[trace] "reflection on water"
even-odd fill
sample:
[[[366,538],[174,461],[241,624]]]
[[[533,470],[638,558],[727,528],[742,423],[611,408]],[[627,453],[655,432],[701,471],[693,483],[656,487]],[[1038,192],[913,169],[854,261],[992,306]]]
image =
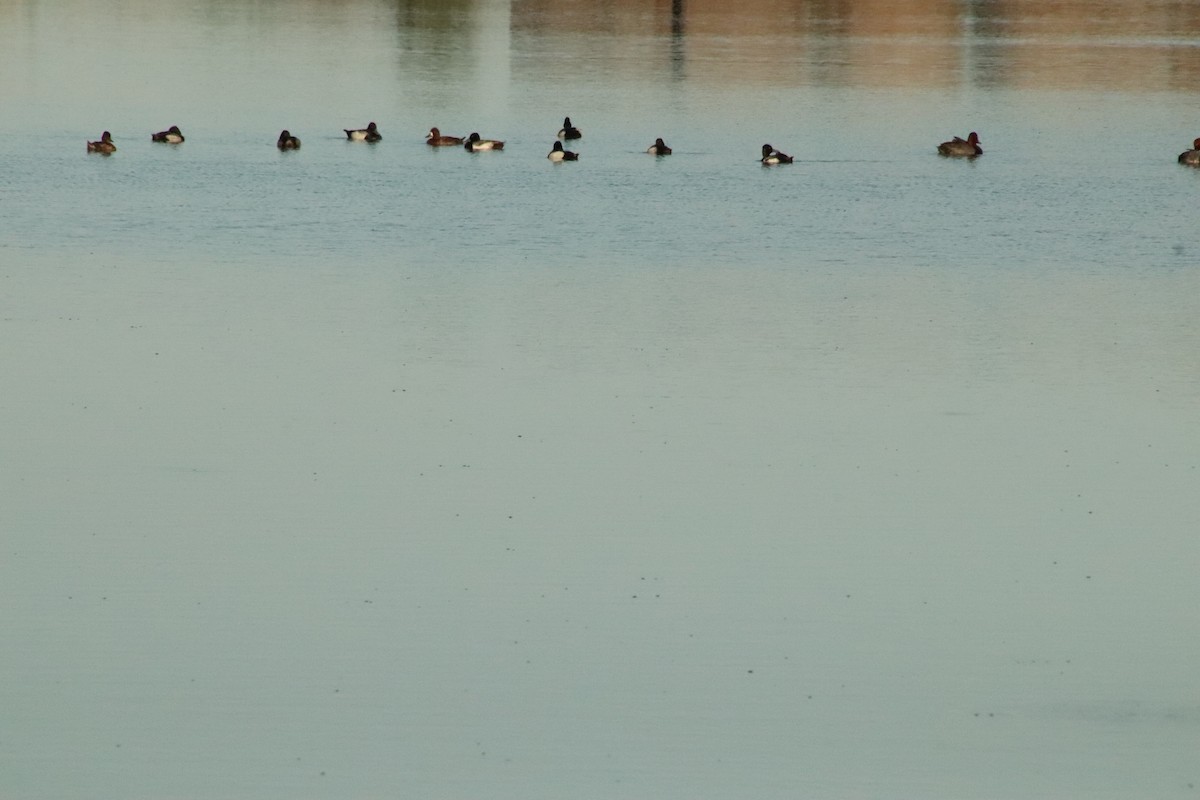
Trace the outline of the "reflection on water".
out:
[[[120,40],[137,29],[136,46],[147,53],[161,47],[165,58],[187,61],[188,53],[210,36],[245,36],[247,68],[264,46],[279,47],[278,25],[324,25],[343,65],[355,65],[373,47],[364,40],[343,39],[350,29],[396,32],[396,68],[406,78],[484,76],[507,68],[508,59],[535,75],[566,77],[598,74],[734,85],[1033,88],[1191,90],[1200,78],[1200,6],[1168,0],[1048,3],[1026,0],[975,2],[936,0],[930,2],[757,0],[732,5],[714,0],[615,0],[598,5],[587,0],[516,0],[510,4],[485,0],[331,3],[320,1],[248,4],[215,0],[193,4],[121,0],[110,5],[108,19],[135,23],[116,27],[117,46],[134,47],[135,40]],[[20,79],[44,90],[60,65],[41,60],[37,41],[69,41],[76,52],[64,64],[103,73],[113,62],[108,44],[80,24],[87,16],[71,12],[72,3],[0,1],[0,40],[7,83]],[[308,61],[324,66],[320,49],[294,53],[294,64],[302,74]],[[509,49],[509,35],[519,37],[515,52]],[[501,45],[505,64],[491,55]],[[376,73],[384,64],[361,65]],[[186,40],[173,34],[187,28]]]
[[[1200,9],[1195,4],[1156,0],[1149,2],[958,2],[951,0],[894,3],[883,0],[800,2],[757,0],[732,5],[712,0],[674,0],[667,2],[610,2],[598,9],[586,1],[519,0],[513,4],[513,30],[544,35],[553,31],[599,37],[611,47],[626,47],[641,36],[666,43],[661,52],[672,68],[663,73],[711,83],[950,87],[961,84],[1009,88],[1193,89],[1200,77],[1200,50],[1194,37],[1200,32]],[[603,53],[605,45],[591,45]]]

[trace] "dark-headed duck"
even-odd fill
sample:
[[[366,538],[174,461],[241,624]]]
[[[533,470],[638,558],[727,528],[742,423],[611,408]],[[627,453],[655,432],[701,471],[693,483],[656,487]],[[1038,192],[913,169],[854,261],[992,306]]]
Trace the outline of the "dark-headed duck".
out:
[[[660,156],[672,154],[672,149],[666,145],[662,138],[657,138],[654,144],[648,148],[646,152],[650,154]]]
[[[505,142],[501,141],[488,139],[482,139],[477,132],[472,132],[467,138],[464,143],[464,148],[469,151],[502,150]]]
[[[109,131],[104,131],[99,141],[87,141],[87,152],[96,152],[105,154],[109,154],[115,152],[117,148]]]
[[[971,132],[965,140],[960,137],[955,136],[952,140],[941,143],[937,146],[937,152],[944,156],[965,156],[970,157],[979,155],[983,153],[977,132]]]
[[[558,133],[558,138],[566,140],[580,139],[583,135],[581,131],[573,126],[569,117],[564,117],[563,126]]]
[[[1196,138],[1193,143],[1193,149],[1186,150],[1178,156],[1178,163],[1195,166],[1200,166],[1200,138]]]
[[[285,129],[281,133],[277,142],[277,147],[282,150],[286,150],[299,149],[301,145],[301,141],[296,137],[291,135],[289,131]]]
[[[376,123],[372,120],[365,129],[344,129],[348,139],[352,141],[356,141],[377,142],[381,140],[381,134],[378,132]]]
[[[432,127],[426,137],[426,142],[431,146],[439,147],[444,146],[455,146],[462,145],[464,141],[463,137],[448,136],[442,135],[437,127]]]
[[[762,145],[762,154],[761,163],[767,166],[793,163],[792,157],[780,151],[775,149],[769,144]]]
[[[562,143],[559,141],[555,141],[551,151],[548,155],[547,158],[554,162],[569,161],[573,161],[578,160],[578,154],[571,151],[564,150]]]
[[[151,134],[152,141],[175,144],[182,143],[185,139],[178,126],[173,125],[168,130]]]

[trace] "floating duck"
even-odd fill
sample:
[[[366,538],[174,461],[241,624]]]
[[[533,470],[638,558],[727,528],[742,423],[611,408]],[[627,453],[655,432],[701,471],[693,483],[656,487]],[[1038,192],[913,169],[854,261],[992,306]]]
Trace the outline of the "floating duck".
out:
[[[439,147],[444,146],[455,146],[462,145],[464,141],[463,137],[448,136],[442,135],[437,127],[432,127],[426,137],[426,142],[431,146]]]
[[[660,156],[669,155],[672,153],[672,149],[666,145],[662,138],[657,138],[654,144],[649,147],[646,152],[653,155]]]
[[[1178,156],[1178,163],[1194,166],[1200,166],[1200,138],[1196,138],[1193,143],[1193,149],[1186,150]]]
[[[117,150],[115,143],[113,143],[110,131],[104,131],[99,141],[87,141],[87,152],[96,152],[106,154],[111,154]]]
[[[762,156],[761,160],[762,164],[769,166],[773,165],[793,163],[793,158],[786,154],[773,148],[769,143],[762,146]]]
[[[566,140],[580,139],[583,135],[581,131],[573,126],[569,117],[565,117],[563,123],[563,127],[558,133],[558,138]]]
[[[161,142],[174,144],[183,143],[185,139],[178,126],[173,125],[167,130],[152,134],[151,139],[155,142]]]
[[[983,153],[977,132],[971,132],[965,140],[960,137],[955,136],[952,140],[941,143],[937,146],[938,154],[945,156],[962,156],[973,157]]]
[[[555,141],[551,151],[548,155],[547,158],[555,162],[570,161],[574,161],[578,160],[578,154],[571,151],[564,150],[562,143],[559,141]]]
[[[380,141],[382,137],[378,131],[376,123],[372,120],[365,129],[344,129],[348,139],[352,141],[364,141],[372,143]]]
[[[301,145],[301,141],[296,137],[291,135],[289,131],[284,129],[281,133],[277,142],[277,147],[282,150],[300,149]]]
[[[501,141],[488,139],[482,139],[477,132],[472,132],[467,138],[464,143],[464,148],[469,151],[502,150],[505,142]]]

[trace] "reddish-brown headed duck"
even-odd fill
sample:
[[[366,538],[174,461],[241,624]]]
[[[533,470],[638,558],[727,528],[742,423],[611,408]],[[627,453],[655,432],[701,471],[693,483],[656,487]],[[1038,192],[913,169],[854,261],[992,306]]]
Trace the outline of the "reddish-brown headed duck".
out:
[[[960,137],[955,136],[952,140],[941,143],[937,146],[937,152],[944,156],[962,156],[973,157],[983,153],[977,132],[971,132],[965,140]]]
[[[87,141],[87,152],[94,152],[106,154],[110,154],[118,150],[109,131],[104,131],[99,141]]]
[[[426,137],[426,142],[431,146],[439,147],[446,146],[458,146],[463,144],[465,138],[459,137],[442,135],[440,131],[437,127],[432,127]]]

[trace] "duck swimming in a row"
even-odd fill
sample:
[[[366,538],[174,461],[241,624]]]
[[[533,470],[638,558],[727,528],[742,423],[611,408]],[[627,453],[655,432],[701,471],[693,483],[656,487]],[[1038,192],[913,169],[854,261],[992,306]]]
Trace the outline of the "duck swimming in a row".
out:
[[[281,150],[292,150],[301,148],[301,142],[299,138],[292,136],[288,130],[284,129],[281,133],[277,142],[277,147]]]
[[[762,156],[761,160],[762,164],[768,166],[793,163],[792,157],[780,151],[775,149],[769,144],[762,145]]]
[[[464,143],[464,148],[469,151],[475,152],[479,151],[496,150],[501,150],[505,147],[503,141],[487,139],[482,139],[477,132],[472,132],[467,138]]]
[[[458,146],[464,144],[464,137],[459,137],[442,135],[440,131],[437,127],[432,127],[426,137],[426,142],[431,146],[439,147],[446,146]]]
[[[657,138],[654,144],[649,147],[646,152],[653,155],[660,156],[670,155],[672,153],[672,149],[668,146],[667,146],[662,138]]]
[[[977,132],[972,131],[965,140],[956,135],[952,140],[940,143],[937,147],[938,154],[945,156],[960,156],[973,157],[983,153]]]
[[[444,136],[437,127],[432,127],[426,137],[426,142],[431,146],[462,146],[472,152],[504,149],[504,141],[482,138],[474,131],[468,137]],[[966,139],[956,136],[937,145],[937,152],[944,156],[974,157],[983,153],[978,133],[972,130]],[[761,149],[761,163],[768,166],[793,163],[793,158],[765,143]],[[370,122],[365,129],[344,130],[349,140],[376,142],[382,139],[375,122]],[[104,131],[99,141],[87,141],[87,152],[103,153],[107,154],[115,152],[117,148],[109,131]],[[186,140],[179,127],[175,125],[151,135],[152,141],[176,144]],[[1178,163],[1200,167],[1200,137],[1193,141],[1193,147],[1178,155]],[[301,141],[284,129],[277,142],[278,149],[298,149]],[[577,154],[563,149],[561,143],[556,143],[548,158],[554,161],[577,160]],[[672,149],[660,138],[656,138],[655,142],[645,152],[658,156],[671,155]],[[583,137],[581,131],[571,125],[570,118],[566,117],[559,138],[576,139]]]
[[[565,117],[563,123],[563,127],[558,133],[559,139],[570,140],[579,139],[583,137],[582,131],[573,126],[569,117]]]
[[[183,143],[185,139],[178,126],[173,125],[168,130],[151,134],[152,141],[174,144]]]
[[[348,139],[352,141],[364,141],[372,143],[380,141],[382,137],[378,131],[376,123],[372,120],[365,129],[344,129]]]
[[[555,141],[551,151],[548,155],[547,158],[555,162],[570,161],[574,161],[578,160],[578,154],[574,152],[565,150],[561,141]]]
[[[1185,151],[1178,156],[1178,163],[1194,166],[1200,166],[1200,138],[1196,138],[1193,143],[1193,148]]]
[[[87,152],[96,152],[105,154],[109,154],[115,152],[117,148],[109,131],[104,131],[99,141],[87,141]]]

